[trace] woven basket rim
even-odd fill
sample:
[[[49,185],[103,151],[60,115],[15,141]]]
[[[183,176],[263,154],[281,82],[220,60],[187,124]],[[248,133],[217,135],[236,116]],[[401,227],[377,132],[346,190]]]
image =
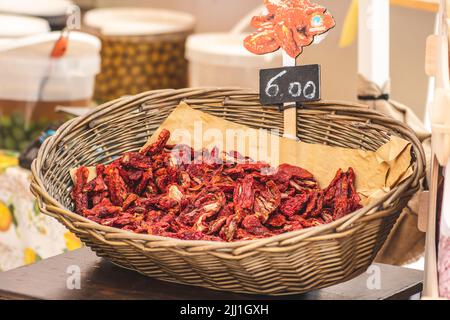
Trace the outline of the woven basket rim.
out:
[[[226,98],[227,94],[258,95],[257,91],[233,87],[205,87],[203,88],[168,89],[150,91],[131,96],[121,98],[99,105],[83,115],[68,121],[61,126],[54,135],[46,139],[39,150],[37,158],[32,162],[32,185],[31,189],[38,199],[46,199],[50,204],[40,201],[40,205],[44,204],[43,209],[50,207],[57,210],[59,214],[79,221],[85,228],[97,230],[106,234],[106,239],[136,240],[150,243],[157,242],[159,247],[165,242],[170,243],[170,247],[198,248],[206,246],[211,249],[232,249],[238,247],[261,247],[268,243],[278,242],[293,238],[305,238],[328,231],[334,230],[346,223],[355,223],[364,216],[368,216],[385,201],[393,197],[399,189],[404,189],[424,176],[424,167],[415,165],[413,174],[383,196],[373,203],[328,224],[292,231],[269,237],[249,240],[228,242],[199,240],[184,240],[175,238],[136,233],[118,228],[104,226],[75,213],[68,209],[52,196],[47,193],[40,177],[42,166],[38,166],[38,159],[45,159],[46,151],[58,143],[61,133],[74,127],[90,122],[90,117],[99,113],[106,114],[110,108],[116,108],[130,104],[141,104],[145,102],[140,99],[148,100],[157,98],[172,97],[189,93],[193,96],[200,93],[217,92]],[[406,125],[394,119],[388,117],[377,111],[372,110],[366,105],[357,103],[334,100],[305,103],[303,107],[320,106],[341,106],[354,108],[360,112],[378,116],[389,122],[403,127],[412,132]],[[416,141],[410,141],[411,145],[420,143],[414,133],[413,135]],[[421,151],[419,156],[425,158]],[[188,100],[187,97],[179,101]]]

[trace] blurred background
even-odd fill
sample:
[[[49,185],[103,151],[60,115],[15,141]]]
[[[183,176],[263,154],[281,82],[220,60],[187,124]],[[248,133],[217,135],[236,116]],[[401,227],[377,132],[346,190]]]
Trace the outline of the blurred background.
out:
[[[22,151],[37,134],[55,122],[67,119],[64,107],[83,107],[115,99],[121,96],[153,89],[211,85],[215,86],[234,85],[257,88],[258,68],[280,66],[280,53],[260,57],[249,54],[242,46],[242,33],[252,31],[247,27],[249,19],[248,14],[261,5],[262,0],[125,0],[1,0],[0,5],[0,66],[5,70],[0,88],[0,114],[2,121],[0,148]],[[423,70],[426,36],[433,32],[435,15],[432,11],[393,5],[391,13],[391,97],[409,106],[421,119],[424,115],[428,80]],[[299,64],[318,63],[322,65],[323,99],[356,101],[357,71],[357,41],[343,48],[338,45],[351,0],[321,0],[321,4],[325,5],[335,17],[337,26],[321,44],[308,47],[299,58]],[[48,66],[48,56],[59,37],[58,33],[49,33],[49,29],[60,31],[65,25],[69,20],[80,33],[73,32],[66,54]],[[58,105],[58,114],[53,113]],[[78,12],[74,4],[82,9]],[[186,40],[193,33],[198,34]],[[72,108],[75,113],[81,109]]]
[[[60,124],[74,116],[83,114],[90,107],[124,96],[154,89],[194,86],[238,86],[258,89],[258,69],[281,66],[280,52],[264,56],[256,56],[247,52],[241,45],[250,21],[249,14],[262,4],[261,0],[0,0],[0,271],[9,269],[79,247],[81,242],[54,221],[40,214],[29,191],[29,168],[43,140],[54,133]],[[423,120],[428,88],[428,79],[424,71],[426,37],[434,31],[436,6],[409,6],[426,1],[392,0],[390,23],[391,97],[407,105]],[[321,64],[323,99],[357,101],[357,40],[348,42],[344,47],[339,44],[352,0],[316,0],[329,9],[338,23],[321,44],[307,47],[298,60],[299,64]]]
[[[391,9],[391,65],[392,95],[395,100],[401,101],[413,109],[421,118],[424,114],[424,106],[426,99],[428,79],[423,70],[425,55],[425,39],[434,29],[435,14],[431,11],[393,5]],[[333,14],[337,22],[337,26],[319,46],[312,46],[306,49],[300,58],[301,64],[320,63],[323,67],[323,80],[324,98],[329,99],[355,100],[357,64],[357,47],[356,43],[342,50],[338,45],[343,25],[351,0],[322,0],[317,2],[327,7]],[[129,0],[125,1],[117,0],[105,0],[87,1],[78,1],[80,5],[104,7],[129,5],[180,10],[193,14],[196,18],[196,32],[228,32],[243,17],[263,2],[259,0]],[[337,85],[345,82],[345,86]]]

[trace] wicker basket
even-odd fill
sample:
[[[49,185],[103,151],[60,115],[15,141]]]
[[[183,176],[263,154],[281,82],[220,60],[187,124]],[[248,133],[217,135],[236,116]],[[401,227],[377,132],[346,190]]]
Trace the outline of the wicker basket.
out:
[[[182,99],[196,109],[242,124],[257,128],[277,128],[283,131],[283,113],[276,107],[261,107],[258,94],[234,88],[200,88],[198,89],[164,90],[148,92],[102,105],[88,114],[65,123],[54,136],[46,140],[32,166],[33,178],[31,188],[42,212],[56,218],[77,235],[100,256],[105,257],[119,265],[162,280],[228,291],[276,295],[300,293],[338,283],[353,278],[366,270],[378,252],[403,208],[418,189],[420,180],[424,174],[424,154],[418,139],[408,127],[369,109],[365,106],[338,102],[323,102],[306,105],[297,111],[298,135],[304,142],[368,150],[375,150],[388,141],[391,135],[400,136],[413,144],[413,174],[379,201],[330,224],[291,232],[264,239],[227,243],[200,241],[188,241],[133,233],[100,225],[72,212],[73,205],[70,196],[71,181],[69,169],[77,166],[109,161],[124,152],[139,149]]]

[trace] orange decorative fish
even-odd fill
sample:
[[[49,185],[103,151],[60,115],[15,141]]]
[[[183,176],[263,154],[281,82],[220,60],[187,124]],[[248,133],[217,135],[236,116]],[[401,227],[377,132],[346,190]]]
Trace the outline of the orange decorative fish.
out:
[[[328,12],[326,8],[307,0],[265,0],[264,3],[268,11],[267,15],[253,17],[250,25],[258,30],[244,39],[244,45],[246,49],[255,54],[261,55],[276,51],[281,48],[291,57],[295,58],[302,53],[303,47],[308,46],[314,41],[314,37],[326,32],[335,26],[335,22],[333,16]]]

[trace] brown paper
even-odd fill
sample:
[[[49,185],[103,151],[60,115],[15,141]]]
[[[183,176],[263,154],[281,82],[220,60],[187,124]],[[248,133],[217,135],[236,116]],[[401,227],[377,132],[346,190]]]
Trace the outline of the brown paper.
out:
[[[373,200],[381,197],[412,174],[411,163],[411,146],[408,141],[393,136],[390,141],[374,152],[315,144],[310,144],[276,136],[268,131],[254,129],[193,109],[185,103],[181,103],[169,116],[149,139],[146,145],[154,142],[162,129],[168,129],[171,133],[170,144],[185,143],[198,150],[204,147],[210,149],[215,146],[228,151],[235,150],[256,160],[268,162],[274,167],[282,163],[287,163],[299,166],[311,172],[323,188],[331,182],[338,169],[346,170],[351,166],[356,172],[356,189],[363,199],[363,204],[368,204]]]

